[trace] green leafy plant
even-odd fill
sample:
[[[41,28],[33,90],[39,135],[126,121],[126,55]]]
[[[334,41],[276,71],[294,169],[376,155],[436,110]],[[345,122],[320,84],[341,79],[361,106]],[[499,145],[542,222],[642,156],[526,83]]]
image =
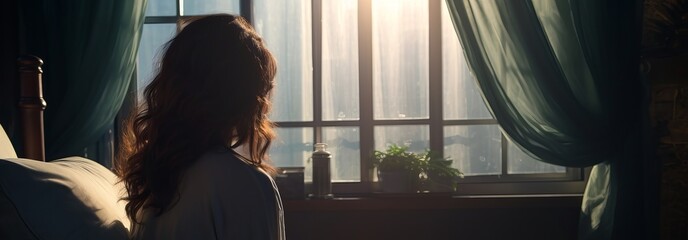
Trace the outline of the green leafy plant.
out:
[[[427,177],[425,182],[426,188],[431,191],[446,191],[448,190],[455,191],[458,185],[457,178],[463,178],[464,174],[458,169],[451,167],[453,161],[449,158],[445,158],[440,155],[426,150],[424,158],[427,164],[425,166],[424,172]]]
[[[424,163],[422,158],[423,157],[412,152],[408,152],[408,147],[404,147],[396,145],[391,145],[385,152],[377,151],[377,149],[374,153],[373,164],[379,171],[405,171],[421,173]]]
[[[448,158],[444,158],[438,154],[428,150],[420,154],[409,152],[407,146],[390,145],[384,152],[376,150],[373,155],[373,165],[377,168],[379,172],[404,172],[415,187],[421,190],[437,191],[438,189],[455,190],[457,185],[457,179],[463,177],[463,173],[459,170],[451,166],[453,161]],[[444,188],[439,188],[436,186],[444,186]]]

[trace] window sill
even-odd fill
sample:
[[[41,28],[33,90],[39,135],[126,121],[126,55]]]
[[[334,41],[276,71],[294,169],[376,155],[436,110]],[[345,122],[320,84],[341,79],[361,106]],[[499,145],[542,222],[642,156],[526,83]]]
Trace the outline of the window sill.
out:
[[[332,199],[317,199],[283,200],[285,212],[311,212],[334,211],[379,211],[402,210],[435,210],[458,209],[472,209],[489,208],[493,209],[502,208],[560,208],[579,207],[582,200],[582,194],[538,194],[516,195],[454,195],[447,193],[393,194],[374,193],[361,196],[356,196],[336,197]]]
[[[454,195],[466,196],[483,195],[541,195],[546,194],[550,195],[565,194],[580,194],[584,192],[586,182],[583,180],[563,180],[561,181],[544,181],[538,182],[534,181],[522,182],[469,182],[459,183],[457,190]],[[378,183],[332,183],[332,192],[337,196],[347,196],[359,197],[380,196],[380,188]],[[305,185],[305,192],[310,193],[311,185],[309,181]],[[436,195],[434,193],[425,195]]]

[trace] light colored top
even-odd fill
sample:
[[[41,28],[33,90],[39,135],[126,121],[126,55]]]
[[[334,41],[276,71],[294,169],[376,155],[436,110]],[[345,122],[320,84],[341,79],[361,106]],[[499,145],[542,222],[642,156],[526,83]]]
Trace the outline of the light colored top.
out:
[[[178,202],[170,209],[159,216],[155,216],[154,211],[144,210],[142,224],[133,224],[132,239],[164,239],[168,240],[183,239],[234,239],[281,240],[285,239],[283,211],[279,193],[273,180],[263,171],[240,160],[233,151],[226,149],[206,153],[184,173],[180,185],[180,194]]]

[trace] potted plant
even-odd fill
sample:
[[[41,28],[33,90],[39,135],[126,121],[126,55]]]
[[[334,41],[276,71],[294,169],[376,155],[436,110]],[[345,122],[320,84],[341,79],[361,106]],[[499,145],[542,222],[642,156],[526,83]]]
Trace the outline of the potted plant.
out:
[[[444,158],[441,156],[430,151],[425,151],[425,160],[426,162],[424,171],[426,176],[425,185],[427,190],[431,192],[452,192],[457,190],[458,178],[463,178],[463,173],[458,169],[452,167],[451,165],[453,161],[449,158]]]
[[[396,145],[392,145],[384,152],[375,150],[373,158],[373,165],[377,168],[377,172],[381,190],[385,192],[399,193],[404,192],[414,192],[417,190],[420,183],[420,176],[423,171],[423,162],[422,157],[414,153],[407,151],[408,147],[404,147]]]
[[[421,190],[425,190],[433,192],[448,192],[455,191],[457,184],[457,179],[463,177],[463,173],[458,169],[451,167],[452,160],[448,158],[444,158],[428,150],[421,154],[409,152],[407,147],[395,145],[391,145],[384,152],[380,151],[374,151],[373,164],[376,168],[382,192],[392,192],[396,193],[405,192],[416,192]]]

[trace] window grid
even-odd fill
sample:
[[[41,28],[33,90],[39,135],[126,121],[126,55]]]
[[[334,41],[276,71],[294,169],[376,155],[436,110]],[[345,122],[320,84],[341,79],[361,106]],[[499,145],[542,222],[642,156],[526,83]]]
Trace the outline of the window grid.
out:
[[[322,127],[341,127],[352,126],[359,127],[360,133],[360,182],[344,182],[335,184],[334,190],[338,192],[370,192],[375,189],[374,174],[371,164],[370,154],[375,150],[374,127],[380,126],[427,125],[430,130],[430,149],[440,154],[444,154],[444,126],[499,125],[495,119],[457,119],[445,120],[443,115],[442,94],[443,89],[442,82],[442,0],[429,0],[429,92],[434,94],[429,94],[429,117],[425,119],[416,119],[384,120],[374,119],[373,108],[373,73],[372,0],[358,0],[358,4],[359,100],[360,113],[359,120],[327,121],[322,120],[322,44],[322,0],[311,0],[312,12],[313,109],[313,121],[298,121],[276,122],[279,128],[290,128],[303,127],[312,128],[314,143],[322,141]],[[509,142],[505,136],[501,133],[501,175],[485,175],[469,176],[461,180],[462,183],[504,183],[533,182],[563,182],[578,181],[583,179],[583,171],[578,168],[566,168],[566,173],[512,174],[508,174],[508,148]],[[181,0],[176,0],[176,16],[146,16],[144,24],[163,24],[176,23],[179,29],[180,22],[190,16],[182,16],[182,10]],[[253,5],[251,0],[240,0],[240,14],[249,21],[253,23]]]
[[[358,0],[358,20],[359,30],[358,34],[359,42],[359,102],[360,114],[359,118],[360,124],[360,154],[361,182],[368,183],[373,181],[374,177],[370,155],[374,150],[374,132],[373,109],[373,58],[372,54],[373,50],[372,23],[372,2],[369,0]]]
[[[443,71],[442,40],[442,26],[441,1],[429,1],[429,51],[429,93],[429,102],[430,132],[430,148],[444,156],[444,143],[443,139],[444,133],[442,98],[443,98]],[[438,94],[431,94],[433,93],[440,93]]]
[[[321,32],[322,24],[322,11],[319,10],[322,8],[322,0],[312,0],[311,8],[312,6],[312,47],[313,87],[313,118],[314,134],[313,138],[315,143],[323,142],[322,139],[322,126],[322,114],[322,64],[320,64],[322,61],[322,30]]]

